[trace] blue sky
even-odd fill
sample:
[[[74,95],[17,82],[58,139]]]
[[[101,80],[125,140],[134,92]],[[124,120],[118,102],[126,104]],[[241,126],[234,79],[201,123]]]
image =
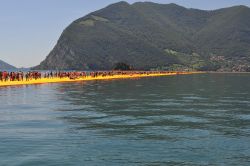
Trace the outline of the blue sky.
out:
[[[39,64],[48,54],[53,48],[62,32],[72,21],[89,13],[104,7],[112,3],[118,2],[118,0],[0,0],[0,59],[18,67],[30,67]],[[238,5],[243,5],[250,6],[250,0],[172,0],[151,0],[152,2],[163,3],[175,3],[190,8],[195,8],[209,10]],[[127,2],[132,3],[139,1],[137,0],[127,0]]]

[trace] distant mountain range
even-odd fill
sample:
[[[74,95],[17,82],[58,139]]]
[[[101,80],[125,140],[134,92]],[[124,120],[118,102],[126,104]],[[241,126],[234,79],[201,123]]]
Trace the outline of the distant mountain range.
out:
[[[33,68],[36,69],[75,69],[84,70],[88,69],[95,70],[103,70],[112,69],[118,63],[124,63],[136,69],[144,70],[153,69],[192,70],[243,71],[250,71],[250,9],[245,6],[237,6],[210,11],[184,8],[175,4],[159,4],[148,2],[138,2],[131,5],[126,2],[120,2],[111,5],[80,18],[73,22],[64,30],[55,47],[41,64]]]
[[[17,68],[1,60],[0,61],[0,70],[14,70]]]

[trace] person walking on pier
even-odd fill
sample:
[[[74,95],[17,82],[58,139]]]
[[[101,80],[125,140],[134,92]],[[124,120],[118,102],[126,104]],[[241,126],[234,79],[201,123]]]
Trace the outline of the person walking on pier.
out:
[[[3,74],[0,70],[0,81],[4,80],[2,78],[2,74]]]

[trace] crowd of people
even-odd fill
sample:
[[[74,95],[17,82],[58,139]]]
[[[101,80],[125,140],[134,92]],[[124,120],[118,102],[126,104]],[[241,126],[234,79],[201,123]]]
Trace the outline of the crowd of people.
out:
[[[83,72],[76,71],[68,72],[64,72],[60,71],[52,72],[53,71],[47,72],[42,72],[34,71],[24,72],[20,71],[18,72],[14,72],[0,71],[0,81],[27,81],[35,79],[35,80],[43,78],[49,78],[47,79],[58,78],[63,78],[76,79],[80,78],[93,77],[93,78],[98,77],[102,77],[118,75],[131,75],[131,76],[135,74],[140,75],[145,74],[149,75],[150,74],[159,74],[170,73],[166,71],[103,71]]]
[[[39,72],[34,72],[36,71],[31,72],[27,72],[25,73],[21,71],[17,72],[10,72],[4,71],[0,71],[0,81],[21,81],[25,80],[27,81],[33,79],[38,79],[42,78],[42,74]]]

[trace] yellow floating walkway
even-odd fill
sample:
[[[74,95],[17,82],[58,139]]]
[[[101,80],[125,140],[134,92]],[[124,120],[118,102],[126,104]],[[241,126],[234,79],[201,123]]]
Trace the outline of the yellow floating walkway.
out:
[[[48,78],[34,79],[27,81],[26,80],[20,81],[0,81],[0,87],[3,86],[10,86],[23,85],[38,84],[51,83],[70,82],[84,81],[97,80],[101,80],[120,79],[124,79],[135,78],[150,77],[165,76],[178,75],[176,74],[182,75],[187,74],[191,74],[200,73],[198,72],[191,72],[179,73],[173,72],[175,73],[165,73],[147,74],[131,74],[121,75],[105,76],[101,76],[93,77],[89,76],[75,79],[71,79],[67,77],[63,78],[53,77],[55,78]]]

